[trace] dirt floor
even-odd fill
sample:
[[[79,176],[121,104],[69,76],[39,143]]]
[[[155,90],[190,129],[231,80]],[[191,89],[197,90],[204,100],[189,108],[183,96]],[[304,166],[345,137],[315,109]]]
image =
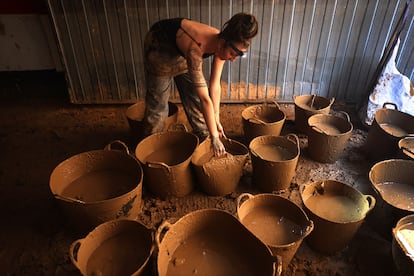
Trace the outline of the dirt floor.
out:
[[[0,236],[0,275],[80,275],[69,259],[69,248],[72,242],[85,236],[74,231],[74,225],[63,214],[49,188],[49,178],[52,171],[60,162],[76,154],[91,150],[102,149],[110,142],[118,139],[126,142],[133,153],[136,143],[131,137],[125,113],[128,105],[73,105],[69,103],[64,78],[43,76],[28,79],[7,75],[2,80],[6,85],[1,89],[0,116],[0,209],[2,213]],[[374,207],[348,247],[340,252],[330,255],[321,254],[311,249],[305,239],[283,275],[396,275],[391,253],[391,243],[388,237],[380,234]],[[355,128],[343,154],[334,164],[323,164],[311,160],[307,154],[307,137],[299,134],[301,151],[296,173],[288,190],[279,194],[301,205],[299,186],[323,179],[335,179],[351,185],[365,194],[374,194],[368,178],[368,172],[373,163],[367,160],[361,148],[367,136],[367,131],[359,125],[350,107],[335,105],[333,109],[349,111],[352,116]],[[154,230],[165,220],[179,218],[192,211],[204,208],[218,208],[236,215],[236,199],[242,192],[261,193],[251,184],[252,169],[250,160],[247,161],[238,188],[227,196],[208,196],[198,189],[186,197],[163,200],[155,198],[144,188],[143,198],[144,202],[143,211],[136,219]],[[229,137],[243,142],[241,111],[249,105],[228,104],[221,107],[222,122]],[[295,133],[292,105],[283,105],[288,117],[281,134]],[[181,111],[179,119],[185,122],[185,117]]]

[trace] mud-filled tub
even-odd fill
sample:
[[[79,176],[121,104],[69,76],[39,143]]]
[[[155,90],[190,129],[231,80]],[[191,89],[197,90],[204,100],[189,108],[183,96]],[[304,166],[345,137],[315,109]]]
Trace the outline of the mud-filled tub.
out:
[[[209,139],[204,140],[196,149],[192,157],[191,161],[197,177],[197,182],[205,193],[209,195],[216,196],[229,194],[235,190],[243,173],[243,168],[249,154],[249,149],[241,143],[231,139],[221,138],[226,150],[226,154],[221,157],[214,157],[214,153],[211,149],[211,140]]]
[[[298,131],[307,135],[308,127],[309,129],[308,120],[312,115],[319,114],[329,114],[332,105],[334,101],[334,98],[330,99],[318,95],[312,94],[307,95],[293,96],[294,103],[295,117],[295,124]]]
[[[414,134],[414,117],[409,114],[399,111],[394,103],[384,103],[383,108],[376,111],[372,124],[369,129],[368,135],[364,147],[366,153],[371,160],[378,161],[390,159],[399,158],[399,141],[403,138]]]
[[[273,255],[281,257],[283,269],[286,269],[306,236],[310,234],[314,227],[313,223],[302,209],[293,202],[284,197],[272,194],[260,194],[254,196],[248,193],[242,193],[237,200],[237,214],[240,221],[254,234],[271,249]]]
[[[187,275],[271,275],[281,275],[281,266],[278,258],[273,257],[269,248],[240,223],[234,216],[227,212],[216,209],[202,209],[187,214],[173,224],[166,221],[158,228],[156,235],[156,242],[159,248],[157,260],[158,273],[160,276]]]
[[[313,160],[324,163],[333,163],[340,157],[352,133],[353,127],[348,114],[345,112],[338,112],[339,116],[328,114],[320,114],[312,115],[308,120],[309,129],[308,130],[308,153]]]
[[[88,231],[100,224],[106,221],[119,218],[135,218],[141,212],[142,198],[142,189],[143,173],[142,168],[138,161],[130,154],[127,146],[121,141],[114,141],[106,146],[104,150],[97,150],[80,153],[67,159],[59,164],[51,173],[49,185],[52,193],[58,201],[66,214],[77,229],[83,231]],[[116,150],[111,148],[117,145],[121,145],[124,150]]]
[[[409,159],[414,159],[414,136],[409,136],[411,137],[406,137],[400,140],[399,140],[398,144],[400,151],[400,156],[401,154],[402,158]]]
[[[395,264],[397,268],[401,275],[414,275],[414,214],[412,214],[404,217],[399,220],[395,226],[392,231],[393,236],[392,245],[392,253]]]
[[[264,103],[266,104],[256,105],[250,106],[242,111],[242,116],[243,130],[246,141],[248,143],[253,139],[258,136],[267,135],[273,135],[277,136],[281,133],[286,117],[285,113],[282,111],[277,103],[272,104]]]
[[[387,233],[391,231],[391,227],[401,218],[407,215],[414,213],[414,160],[394,159],[390,159],[388,160],[380,161],[373,165],[369,173],[369,178],[374,189],[378,193],[381,209],[378,210],[386,215],[387,221],[384,222]]]
[[[299,139],[296,135],[291,133],[284,136],[265,135],[254,138],[249,145],[249,149],[251,153],[251,157],[253,170],[253,175],[252,179],[255,186],[256,186],[263,192],[270,192],[284,190],[288,188],[296,172],[296,167],[299,159],[300,151]]]
[[[137,221],[126,219],[116,219],[101,224],[94,229],[85,237],[77,240],[72,243],[70,247],[69,255],[73,264],[83,275],[92,276],[98,275],[102,276],[125,275],[131,275],[135,276],[142,275],[147,275],[151,269],[150,266],[150,258],[154,249],[153,232],[144,225]]]
[[[144,186],[154,195],[163,199],[170,197],[183,197],[190,193],[194,187],[193,173],[190,166],[191,158],[199,142],[198,137],[189,132],[182,130],[171,130],[163,132],[152,134],[141,141],[137,146],[135,150],[135,154],[137,158],[142,165],[144,173]]]
[[[326,254],[332,254],[340,251],[346,247],[351,241],[365,219],[368,213],[374,208],[376,201],[374,197],[370,195],[365,195],[350,185],[334,180],[327,179],[314,182],[310,184],[300,186],[301,196],[305,209],[309,217],[314,223],[314,229],[308,237],[307,242],[313,249]]]

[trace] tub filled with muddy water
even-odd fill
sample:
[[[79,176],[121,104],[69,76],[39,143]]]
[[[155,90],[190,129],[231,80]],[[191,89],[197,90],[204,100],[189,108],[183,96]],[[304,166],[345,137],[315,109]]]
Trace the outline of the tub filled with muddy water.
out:
[[[392,243],[392,253],[394,262],[399,272],[403,275],[414,275],[414,213],[401,218],[392,229],[393,238]]]
[[[197,178],[197,183],[206,194],[216,196],[229,194],[235,190],[243,173],[243,169],[249,154],[248,148],[240,142],[226,138],[221,139],[226,150],[226,153],[220,157],[215,157],[214,153],[211,149],[211,140],[209,139],[204,140],[196,149],[193,154],[191,161]]]
[[[169,197],[182,197],[187,195],[193,191],[194,185],[194,179],[190,164],[192,155],[197,147],[199,143],[198,137],[193,134],[182,129],[176,129],[153,134],[145,138],[139,142],[135,150],[135,154],[137,158],[142,165],[144,173],[144,184],[152,194],[160,198],[165,199]]]
[[[59,164],[51,173],[49,184],[52,193],[58,201],[65,213],[77,229],[83,231],[89,230],[106,221],[118,218],[134,218],[141,212],[142,204],[142,191],[143,171],[138,161],[130,154],[127,146],[121,141],[114,141],[109,144],[102,150],[90,151],[78,154],[67,159]],[[116,145],[120,145],[124,150],[111,149]]]
[[[314,229],[307,239],[309,245],[314,249],[322,253],[331,254],[340,251],[346,247],[351,241],[369,212],[374,208],[376,201],[374,197],[370,195],[364,195],[350,185],[334,180],[322,180],[300,186],[301,197],[306,211],[309,217],[314,223]]]
[[[371,167],[369,174],[370,181],[374,190],[378,194],[379,207],[376,213],[384,218],[379,222],[377,222],[378,228],[387,238],[390,236],[392,227],[403,217],[414,213],[414,160],[394,159],[390,159],[378,162]]]
[[[295,173],[296,168],[300,153],[299,138],[294,134],[289,134],[285,136],[277,136],[269,135],[259,136],[255,138],[250,142],[249,147],[251,154],[253,173],[253,182],[262,192],[268,192],[284,190],[288,188]]]
[[[201,275],[280,275],[282,267],[279,258],[273,257],[270,249],[246,228],[231,214],[225,211],[217,209],[201,209],[187,214],[173,224],[165,220],[158,229],[155,238],[159,249],[157,260],[158,275],[162,276]]]
[[[265,103],[260,105],[254,105],[248,107],[242,111],[242,116],[243,132],[247,143],[250,143],[251,140],[258,136],[267,135],[273,135],[277,136],[281,133],[286,117],[285,113],[281,110],[278,104],[275,101],[273,104],[269,103]]]
[[[154,247],[153,231],[136,220],[122,219],[118,219],[102,223],[90,232],[84,237],[73,242],[70,247],[69,256],[74,266],[84,275],[98,275],[102,276],[123,275],[148,275],[151,269],[150,264],[150,260]]]
[[[410,136],[402,139],[398,141],[398,146],[400,150],[400,154],[401,158],[413,160],[414,158],[414,136]]]
[[[384,103],[383,108],[376,111],[372,124],[369,129],[368,135],[365,143],[364,148],[369,158],[375,161],[379,161],[389,159],[398,158],[401,156],[399,150],[398,142],[405,137],[410,136],[414,134],[414,117],[409,114],[399,111],[394,103]]]
[[[353,127],[348,114],[345,112],[338,112],[338,115],[324,114],[320,114],[312,115],[308,120],[309,129],[308,130],[308,153],[313,160],[324,163],[333,163],[340,157],[352,133]]]
[[[331,107],[334,102],[334,98],[330,99],[325,97],[314,94],[304,94],[306,95],[295,96],[293,97],[294,103],[295,120],[295,124],[297,129],[299,133],[307,134],[309,126],[308,124],[308,120],[312,115],[321,114],[329,114]]]
[[[310,234],[314,227],[313,223],[302,209],[293,202],[284,197],[272,194],[264,194],[254,195],[247,193],[243,193],[237,199],[237,215],[242,224],[244,225],[270,248],[274,256],[281,256],[283,270],[287,268],[303,240]]]

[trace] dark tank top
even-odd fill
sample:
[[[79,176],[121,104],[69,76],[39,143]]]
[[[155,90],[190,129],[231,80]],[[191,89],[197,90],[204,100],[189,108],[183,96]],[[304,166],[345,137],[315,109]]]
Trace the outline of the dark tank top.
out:
[[[185,56],[183,54],[176,44],[176,34],[179,29],[182,29],[184,33],[190,37],[197,45],[201,44],[197,41],[181,27],[181,23],[184,18],[170,18],[172,19],[167,19],[161,20],[155,23],[151,28],[152,31],[156,33],[156,34],[165,38],[164,42],[170,43],[175,46],[178,52],[183,56]],[[201,57],[206,58],[210,56],[214,54],[212,53],[206,53]]]

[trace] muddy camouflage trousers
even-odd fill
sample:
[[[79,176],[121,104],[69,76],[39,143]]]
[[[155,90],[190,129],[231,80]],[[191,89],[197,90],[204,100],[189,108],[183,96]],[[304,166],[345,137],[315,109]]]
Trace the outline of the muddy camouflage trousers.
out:
[[[175,44],[171,45],[166,36],[162,31],[150,30],[146,36],[144,44],[144,62],[147,88],[145,97],[146,107],[143,123],[143,131],[144,137],[164,130],[164,123],[168,115],[168,102],[170,94],[174,92],[175,86],[177,87],[183,107],[194,134],[203,140],[209,133],[203,115],[199,98],[194,89],[188,73],[186,60],[180,53]]]

